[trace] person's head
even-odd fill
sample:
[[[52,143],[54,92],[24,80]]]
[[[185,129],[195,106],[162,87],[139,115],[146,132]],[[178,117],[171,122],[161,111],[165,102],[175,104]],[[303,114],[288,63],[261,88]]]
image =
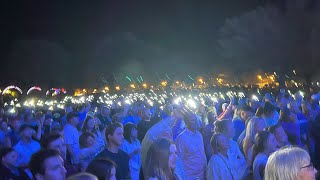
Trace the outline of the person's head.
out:
[[[1,130],[6,132],[7,130],[8,132],[8,126],[7,121],[3,120],[1,121],[0,122],[0,128]]]
[[[63,159],[66,159],[66,145],[63,138],[60,134],[55,133],[47,136],[44,136],[41,140],[41,147],[44,149],[49,149],[56,150],[60,155]]]
[[[262,117],[263,115],[263,107],[258,107],[260,108],[257,108],[255,115],[257,117]]]
[[[310,157],[308,152],[298,147],[285,147],[280,149],[269,156],[265,170],[265,177],[264,175],[265,180],[280,180],[284,179],[289,180],[316,180],[315,176],[317,171],[312,164]]]
[[[276,97],[276,101],[278,108],[282,109],[286,107],[287,107],[287,101],[285,97],[285,95],[281,94],[280,94]]]
[[[257,117],[252,117],[249,121],[246,127],[246,137],[250,139],[253,143],[255,140],[255,135],[259,132],[263,131],[266,126],[265,120],[261,118]]]
[[[67,114],[67,122],[73,126],[77,126],[79,123],[79,114],[72,112],[71,112]]]
[[[137,139],[137,135],[138,133],[137,128],[134,124],[129,122],[130,123],[125,124],[124,129],[124,137],[128,142],[132,143],[131,140],[132,138],[133,140]]]
[[[188,129],[193,132],[197,132],[195,131],[199,130],[200,127],[196,114],[188,111],[185,111],[184,114],[184,121],[187,127],[187,129]]]
[[[280,111],[280,116],[279,121],[288,122],[294,122],[298,119],[297,118],[296,114],[295,114],[288,109],[289,108],[285,108]]]
[[[18,156],[18,153],[12,148],[1,148],[0,151],[0,157],[1,163],[7,167],[15,167]]]
[[[207,114],[207,119],[209,124],[211,124],[215,122],[217,116],[215,112],[213,111],[209,111]]]
[[[41,150],[32,155],[31,159],[29,163],[29,167],[35,178],[35,179],[40,180],[65,180],[66,178],[66,170],[64,166],[64,162],[57,151],[53,150],[49,149],[51,150]]]
[[[150,120],[151,118],[151,114],[152,116],[150,109],[148,108],[143,108],[142,107],[141,112],[140,114],[142,119],[145,120]]]
[[[171,178],[173,174],[173,170],[175,169],[177,156],[176,152],[177,152],[175,144],[170,140],[165,138],[161,138],[161,139],[156,140],[150,147],[147,153],[146,166],[144,174],[146,179],[154,177],[158,177],[159,178],[163,175],[167,178]],[[164,174],[158,174],[160,170]]]
[[[112,123],[122,123],[121,116],[121,114],[117,113],[116,115],[115,113],[112,117]]]
[[[297,102],[295,101],[291,101],[290,104],[290,110],[296,114],[302,113],[301,112],[301,111]]]
[[[86,172],[90,173],[98,177],[99,180],[116,180],[115,173],[116,175],[116,166],[114,162],[110,160],[106,159],[95,159],[91,161],[86,169]]]
[[[26,114],[25,113],[24,121],[26,122],[30,122],[34,120],[34,117],[32,113],[30,112]]]
[[[101,114],[104,116],[109,116],[110,114],[110,108],[107,106],[103,106],[101,110]]]
[[[41,111],[40,111],[36,113],[35,116],[35,120],[39,121],[44,120],[45,116]]]
[[[231,120],[222,120],[218,121],[215,121],[214,126],[215,126],[214,128],[214,132],[218,134],[223,134],[230,139],[234,137],[235,133],[234,125],[233,124]]]
[[[279,124],[275,124],[277,125],[270,126],[268,129],[268,131],[272,133],[275,137],[278,143],[278,145],[282,146],[283,145],[287,145],[288,143],[288,137],[282,126]]]
[[[44,121],[44,125],[46,126],[50,126],[52,124],[53,120],[53,119],[52,115],[45,115]]]
[[[92,147],[95,143],[95,137],[93,133],[89,132],[85,132],[81,134],[79,138],[79,143],[81,148],[85,148]]]
[[[273,116],[275,111],[275,107],[269,102],[265,102],[263,109],[263,115],[266,117],[271,117]]]
[[[240,118],[244,120],[245,121],[249,118],[253,116],[254,112],[253,114],[253,110],[250,106],[246,105],[243,105],[240,109]]]
[[[215,134],[211,137],[210,144],[211,145],[213,152],[213,154],[221,153],[223,154],[227,152],[229,150],[230,146],[230,142],[229,138],[222,134]]]
[[[25,139],[26,140],[31,140],[32,138],[32,137],[34,130],[32,127],[32,126],[25,124],[23,124],[20,128],[19,132],[20,131],[21,138]]]
[[[11,124],[15,132],[19,131],[20,128],[22,123],[20,122],[22,121],[17,118],[14,118],[11,122]]]
[[[106,128],[105,134],[107,142],[111,145],[119,146],[121,145],[124,138],[123,133],[123,126],[119,123],[113,123],[109,125]]]
[[[170,115],[171,114],[173,110],[173,106],[169,103],[167,104],[166,104],[164,108],[164,112],[165,114]]]
[[[67,178],[67,180],[98,180],[98,179],[95,175],[88,173],[84,172],[80,172],[82,173],[75,174]]]
[[[267,155],[268,155],[277,150],[277,145],[276,140],[273,134],[267,131],[262,131],[258,133],[257,133],[255,137],[255,143],[252,148],[253,154],[252,153],[253,161],[256,156],[256,155],[260,153],[264,153]]]
[[[90,130],[93,130],[95,126],[95,119],[93,117],[89,116],[87,116],[83,124],[82,129],[83,132]]]
[[[182,111],[177,109],[176,109],[174,110],[173,110],[171,114],[172,118],[172,122],[171,125],[174,125],[177,121],[182,120],[184,116],[183,115]]]

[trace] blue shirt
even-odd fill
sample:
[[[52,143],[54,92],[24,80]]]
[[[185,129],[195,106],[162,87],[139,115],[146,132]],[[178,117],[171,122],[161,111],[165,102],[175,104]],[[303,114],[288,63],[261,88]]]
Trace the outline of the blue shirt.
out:
[[[233,119],[233,122],[232,120],[235,130],[235,136],[233,138],[234,141],[238,141],[237,140],[242,132],[245,130],[245,122],[239,117],[235,117],[237,118]]]
[[[15,150],[18,154],[19,155],[16,163],[17,166],[24,166],[28,164],[32,155],[36,152],[40,150],[40,145],[37,141],[33,140],[31,140],[28,144],[20,140],[14,147]]]

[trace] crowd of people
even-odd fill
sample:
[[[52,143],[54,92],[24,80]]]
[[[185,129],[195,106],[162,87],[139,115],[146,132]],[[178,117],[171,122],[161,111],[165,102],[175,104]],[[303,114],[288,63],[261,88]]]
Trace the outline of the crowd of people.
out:
[[[194,104],[187,101],[176,101],[177,95],[171,97],[167,96],[164,100],[163,106],[146,101],[134,99],[132,103],[115,104],[99,104],[88,101],[81,103],[65,103],[63,111],[56,109],[22,107],[14,112],[7,106],[0,110],[0,180],[30,179],[43,180],[61,180],[68,179],[73,180],[92,179],[119,180],[128,179],[137,180],[141,179],[150,180],[244,180],[249,179],[260,180],[316,180],[317,170],[320,166],[320,108],[319,104],[320,94],[309,95],[304,97],[298,93],[291,96],[284,90],[276,94],[268,93],[260,98],[235,98],[229,94],[229,99],[219,98],[213,101],[205,99],[205,103]]]

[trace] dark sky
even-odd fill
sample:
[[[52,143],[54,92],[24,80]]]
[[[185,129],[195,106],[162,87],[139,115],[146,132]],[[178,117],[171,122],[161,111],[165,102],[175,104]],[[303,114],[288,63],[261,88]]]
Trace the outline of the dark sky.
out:
[[[100,75],[110,80],[112,73],[121,74],[141,74],[145,76],[152,75],[156,72],[172,74],[183,74],[187,73],[198,74],[216,71],[223,63],[215,58],[216,54],[214,48],[217,31],[228,17],[232,17],[253,9],[261,4],[261,0],[207,0],[203,1],[189,0],[141,0],[137,1],[131,0],[101,0],[87,1],[77,0],[51,1],[47,0],[37,1],[12,1],[5,4],[1,13],[1,59],[3,63],[0,68],[1,84],[11,83],[16,80],[26,83],[43,83],[57,85],[95,85],[101,82]]]

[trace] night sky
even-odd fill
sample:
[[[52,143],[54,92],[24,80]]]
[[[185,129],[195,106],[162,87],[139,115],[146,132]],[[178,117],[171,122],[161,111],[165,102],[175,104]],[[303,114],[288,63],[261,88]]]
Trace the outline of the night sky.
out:
[[[1,85],[16,82],[27,84],[40,84],[66,86],[95,86],[101,83],[101,75],[107,80],[112,81],[112,73],[121,76],[120,74],[141,75],[148,77],[156,72],[161,76],[165,73],[175,76],[181,74],[191,74],[195,75],[220,71],[225,68],[231,71],[239,71],[236,66],[232,67],[224,67],[224,62],[217,57],[215,47],[218,29],[223,25],[226,19],[253,9],[262,4],[262,0],[218,0],[204,1],[166,0],[162,1],[148,0],[135,1],[131,0],[105,0],[83,1],[76,0],[54,1],[45,0],[43,1],[9,1],[3,6],[1,32],[1,59],[3,63],[0,70],[1,80]]]

